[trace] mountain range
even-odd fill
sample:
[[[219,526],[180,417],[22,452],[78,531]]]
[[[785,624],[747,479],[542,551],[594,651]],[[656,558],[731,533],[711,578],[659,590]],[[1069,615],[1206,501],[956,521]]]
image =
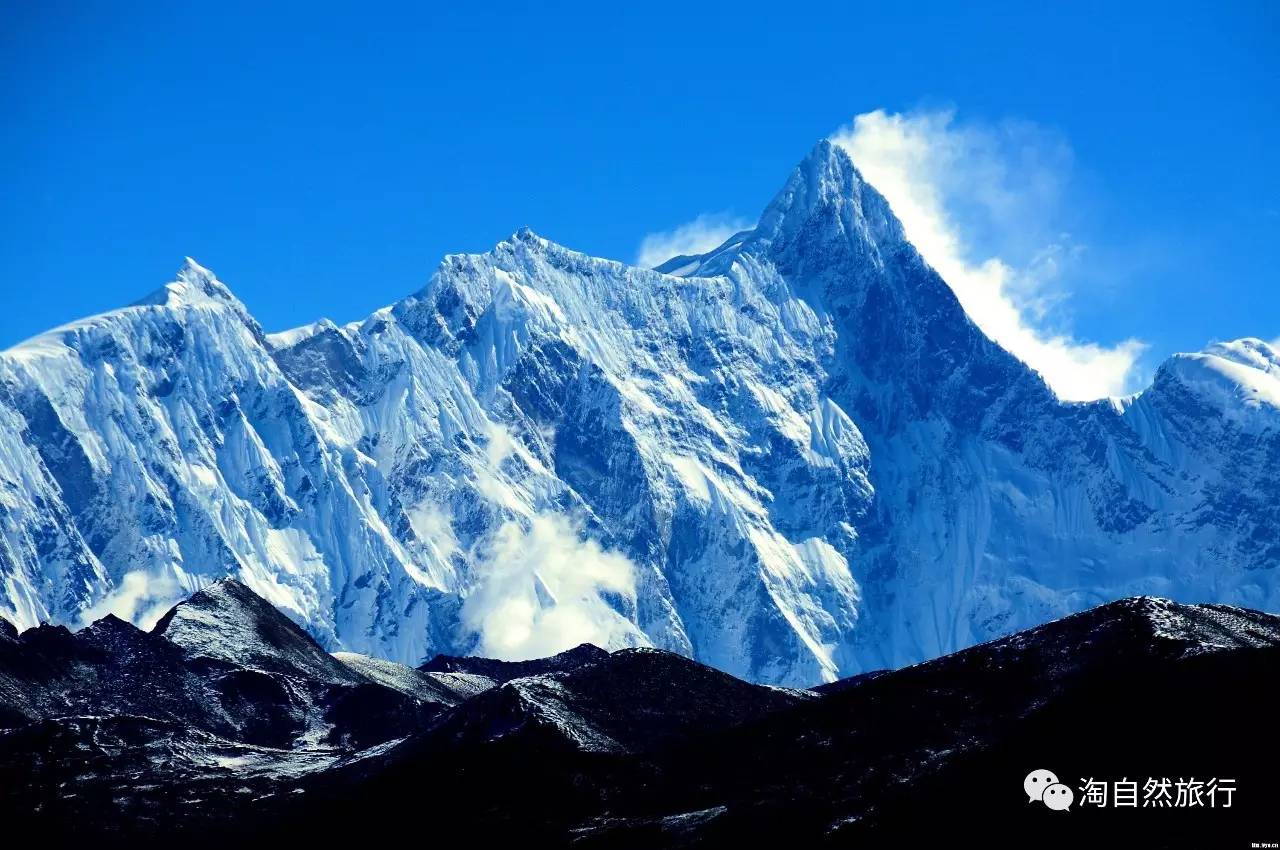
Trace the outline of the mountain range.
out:
[[[148,626],[180,598],[230,575],[289,616],[325,648],[413,665],[438,654],[529,660],[589,642],[611,650],[649,646],[692,658],[750,682],[797,687],[924,661],[1120,598],[1146,594],[1280,611],[1280,431],[1280,355],[1261,340],[1242,339],[1166,360],[1147,389],[1132,397],[1077,404],[1059,401],[1037,373],[986,337],[908,240],[890,208],[839,147],[822,141],[793,171],[753,227],[712,251],[647,270],[574,252],[523,229],[485,254],[447,256],[422,290],[353,324],[319,323],[269,335],[215,274],[188,260],[171,283],[133,305],[56,329],[0,353],[0,614],[24,630],[45,622],[84,626],[108,612]],[[295,710],[298,725],[331,708],[312,693]],[[330,659],[328,688],[351,686]],[[133,633],[97,622],[103,642]]]
[[[176,605],[148,632],[109,615],[75,633],[54,625],[19,631],[0,619],[0,819],[7,835],[37,835],[44,844],[227,846],[232,841],[315,843],[390,841],[417,834],[432,840],[564,847],[873,846],[931,843],[969,833],[994,846],[1076,846],[1099,835],[1135,834],[1150,846],[1217,846],[1274,828],[1276,735],[1261,683],[1274,678],[1280,658],[1280,617],[1223,605],[1184,605],[1149,596],[1122,600],[903,670],[872,672],[805,690],[756,685],[662,649],[580,646],[550,657],[517,662],[442,655],[416,668],[351,653],[328,654],[290,619],[238,582],[224,578]],[[1085,803],[1081,789],[1069,813],[1028,802],[1022,779],[1034,769],[1048,769],[1074,790],[1095,778],[1199,777],[1234,789],[1197,807],[1119,809]]]

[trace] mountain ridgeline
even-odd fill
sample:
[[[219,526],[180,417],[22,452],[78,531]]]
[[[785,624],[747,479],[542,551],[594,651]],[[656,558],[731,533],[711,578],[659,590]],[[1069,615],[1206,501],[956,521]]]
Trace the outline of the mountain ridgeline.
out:
[[[448,256],[422,291],[348,326],[327,322],[269,335],[213,273],[189,261],[171,284],[132,306],[53,330],[0,355],[0,613],[25,629],[45,620],[76,625],[110,609],[142,622],[215,578],[233,575],[280,607],[326,647],[414,664],[437,653],[532,658],[578,643],[665,648],[754,682],[797,686],[925,660],[1121,597],[1149,594],[1280,611],[1280,409],[1280,355],[1255,339],[1170,358],[1135,398],[1061,403],[1035,372],[986,337],[908,241],[892,211],[840,148],[822,142],[796,168],[754,227],[711,252],[648,270],[572,252],[524,229],[485,254]]]
[[[0,820],[10,833],[38,835],[47,845],[225,846],[232,842],[391,842],[415,831],[458,844],[520,842],[520,846],[638,848],[746,846],[879,846],[938,842],[959,830],[983,837],[985,846],[1079,846],[1093,836],[1133,831],[1154,846],[1215,846],[1273,828],[1278,746],[1270,704],[1256,692],[1280,670],[1280,618],[1246,609],[1143,597],[1121,600],[910,668],[862,675],[805,691],[752,684],[677,654],[650,648],[602,649],[588,644],[545,658],[518,663],[443,655],[415,668],[352,653],[329,654],[283,614],[238,582],[222,579],[175,606],[149,633],[110,615],[75,633],[53,625],[20,631],[0,619]],[[1069,815],[1028,803],[1022,780],[1032,769],[1049,769],[1074,789],[1088,777],[1167,776],[1230,781],[1234,797],[1198,808],[1111,810],[1082,801]]]

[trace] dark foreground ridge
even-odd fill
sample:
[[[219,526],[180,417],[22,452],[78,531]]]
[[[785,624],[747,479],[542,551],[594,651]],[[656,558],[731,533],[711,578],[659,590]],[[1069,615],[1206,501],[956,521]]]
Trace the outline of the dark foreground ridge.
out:
[[[1182,604],[1146,597],[1120,601],[914,667],[868,674],[805,692],[753,685],[670,652],[636,649],[610,653],[588,644],[536,662],[438,657],[416,669],[352,654],[329,655],[291,621],[241,584],[223,580],[175,607],[150,634],[110,616],[74,634],[57,626],[18,632],[0,620],[0,820],[10,835],[27,829],[52,841],[221,844],[242,837],[281,842],[392,839],[421,832],[437,839],[518,839],[528,846],[620,847],[783,846],[876,846],[970,836],[994,846],[1060,846],[1141,834],[1144,846],[1242,846],[1274,836],[1273,804],[1280,790],[1274,717],[1264,694],[1280,669],[1280,618],[1240,608]],[[1083,780],[1163,779],[1235,780],[1231,807],[1142,807],[1098,809],[1081,801]],[[1035,769],[1051,770],[1076,793],[1071,811],[1051,811],[1022,793],[1023,776]]]

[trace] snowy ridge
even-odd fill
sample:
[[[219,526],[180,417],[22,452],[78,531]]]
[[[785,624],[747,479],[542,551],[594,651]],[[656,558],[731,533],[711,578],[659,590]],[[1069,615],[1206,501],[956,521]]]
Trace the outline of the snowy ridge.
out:
[[[1106,662],[1117,647],[1127,647],[1154,662],[1242,650],[1280,647],[1280,618],[1250,609],[1216,604],[1186,605],[1163,597],[1139,596],[1111,602],[1003,638],[999,638],[938,659],[927,661],[908,669],[942,669],[975,662],[998,666],[1012,659],[1028,666],[1028,677],[1059,676],[1065,670],[1083,666],[1096,652],[1098,662]],[[841,681],[829,691],[840,690]]]
[[[324,321],[268,337],[215,275],[188,260],[173,283],[133,306],[59,328],[0,354],[0,613],[24,628],[45,620],[76,624],[111,610],[142,623],[213,580],[232,574],[302,625],[325,647],[414,665],[437,653],[538,657],[588,640],[610,649],[653,644],[758,682],[804,686],[865,670],[917,662],[1122,596],[1148,594],[1280,610],[1275,532],[1280,526],[1277,353],[1256,339],[1171,358],[1146,392],[1120,403],[1061,404],[1035,373],[986,338],[908,242],[888,205],[838,148],[823,142],[796,168],[753,229],[709,253],[646,270],[577,253],[523,229],[485,254],[448,256],[423,290],[350,326]]]
[[[1176,355],[1165,364],[1162,371],[1171,379],[1177,380],[1184,388],[1240,427],[1255,431],[1275,427],[1280,421],[1280,355],[1266,343],[1256,339],[1247,338],[1231,342],[1214,344],[1201,353]]]
[[[1153,628],[1154,636],[1160,639],[1180,642],[1186,645],[1188,654],[1280,645],[1280,631],[1274,618],[1249,609],[1223,605],[1179,605],[1168,599],[1141,597],[1116,604],[1127,604],[1141,609]]]

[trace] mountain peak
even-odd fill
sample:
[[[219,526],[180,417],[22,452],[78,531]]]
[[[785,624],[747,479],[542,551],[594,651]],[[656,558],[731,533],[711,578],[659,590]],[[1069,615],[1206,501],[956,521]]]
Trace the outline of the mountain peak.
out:
[[[1280,354],[1268,343],[1256,338],[1242,339],[1215,343],[1196,353],[1175,354],[1161,365],[1151,388],[1140,396],[1149,404],[1185,407],[1181,400],[1189,399],[1223,415],[1226,420],[1243,429],[1251,431],[1272,427],[1280,407]]]
[[[1213,343],[1204,349],[1203,354],[1219,357],[1249,368],[1274,375],[1280,375],[1280,354],[1273,345],[1260,339],[1252,337],[1246,337],[1235,340]]]
[[[540,235],[528,226],[522,226],[505,239],[499,242],[486,254],[477,256],[486,256],[496,253],[522,249],[537,252],[552,248],[558,248],[562,250],[569,250]],[[453,255],[467,258],[470,255]]]
[[[846,150],[824,138],[794,169],[787,181],[762,214],[756,233],[758,238],[786,242],[796,238],[803,232],[817,229],[821,233],[837,228],[846,238],[862,235],[877,244],[887,241],[900,241],[904,239],[902,228],[883,197],[865,181]]]
[[[794,167],[786,182],[766,207],[755,230],[734,235],[727,243],[699,257],[682,257],[679,266],[682,276],[709,276],[726,273],[740,254],[748,253],[771,257],[785,271],[801,271],[840,268],[842,257],[876,255],[882,247],[905,242],[904,230],[883,196],[865,181],[847,151],[827,138],[822,140]],[[674,260],[658,268],[664,271],[672,271]]]
[[[241,582],[225,577],[208,585],[164,615],[153,630],[194,655],[219,661],[237,663],[248,662],[259,669],[335,682],[362,681],[361,677],[327,653],[303,629]]]
[[[215,276],[212,271],[203,266],[190,256],[184,256],[183,262],[179,269],[177,276],[179,280],[213,279]]]
[[[828,187],[847,192],[853,181],[861,182],[862,178],[848,153],[843,148],[826,138],[818,142],[798,165],[796,171],[803,173],[811,185]]]
[[[113,613],[109,613],[104,616],[92,622],[86,629],[100,632],[119,631],[140,631],[135,625],[124,620]]]
[[[245,311],[243,305],[227,286],[221,282],[211,270],[203,266],[187,255],[178,269],[173,280],[136,302],[133,306],[163,305],[176,306],[198,303],[202,301],[224,302]]]
[[[33,363],[64,357],[68,348],[79,349],[83,344],[83,337],[112,337],[120,332],[120,321],[127,320],[137,312],[137,308],[160,307],[174,308],[195,306],[214,307],[220,310],[227,310],[250,328],[255,337],[264,339],[261,329],[240,300],[213,273],[190,257],[186,257],[170,282],[134,302],[64,324],[23,341],[4,352],[18,359]],[[103,342],[108,349],[113,343]]]
[[[1184,604],[1164,597],[1138,596],[1119,599],[983,645],[988,648],[1025,646],[1028,642],[1048,644],[1063,640],[1063,635],[1082,634],[1097,638],[1109,634],[1138,639],[1135,644],[1158,651],[1172,651],[1175,657],[1253,647],[1280,646],[1280,617],[1249,609],[1219,604]],[[982,652],[982,646],[961,652]]]

